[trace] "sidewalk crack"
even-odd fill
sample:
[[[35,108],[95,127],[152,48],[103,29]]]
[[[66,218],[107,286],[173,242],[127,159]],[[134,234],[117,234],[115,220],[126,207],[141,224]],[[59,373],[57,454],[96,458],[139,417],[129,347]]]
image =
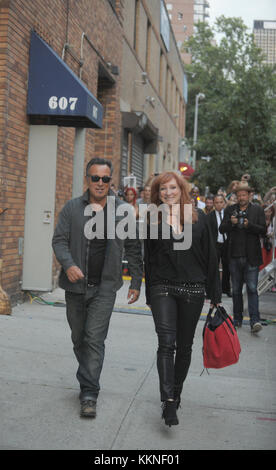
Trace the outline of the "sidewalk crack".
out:
[[[140,384],[137,388],[136,392],[135,392],[133,397],[130,402],[118,428],[109,450],[113,450],[115,444],[120,433],[124,423],[128,415],[133,403],[135,400],[138,394],[142,388],[148,377],[150,373],[155,365],[156,360],[156,356],[155,355],[150,366],[145,373]]]

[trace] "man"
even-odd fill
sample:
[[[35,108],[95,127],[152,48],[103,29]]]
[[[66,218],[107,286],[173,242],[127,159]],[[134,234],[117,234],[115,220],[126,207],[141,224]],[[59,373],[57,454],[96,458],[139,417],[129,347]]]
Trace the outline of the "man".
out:
[[[216,248],[217,253],[218,263],[222,263],[222,293],[226,294],[228,297],[232,297],[231,293],[230,282],[230,277],[228,257],[228,250],[227,235],[219,233],[219,228],[224,216],[225,200],[224,196],[220,195],[215,195],[213,202],[214,202],[214,210],[208,214],[209,221],[211,230]]]
[[[151,200],[151,187],[150,185],[146,185],[144,188],[144,194],[142,200],[140,202],[144,204],[150,204]]]
[[[144,215],[147,209],[147,208],[151,202],[151,187],[148,185],[146,185],[143,189],[143,197],[139,199],[137,199],[138,208],[139,212],[139,218],[141,222],[144,220]]]
[[[194,186],[191,191],[191,196],[195,204],[195,207],[202,210],[205,208],[205,204],[202,200],[201,202],[199,188],[196,186]]]
[[[137,204],[150,204],[151,200],[151,187],[150,185],[146,185],[145,187],[140,188],[139,194],[139,198],[137,200]]]
[[[112,165],[110,160],[94,158],[87,164],[86,175],[88,189],[82,196],[71,200],[65,205],[60,214],[53,238],[53,248],[57,259],[62,267],[60,275],[59,284],[65,291],[67,319],[71,329],[72,335],[73,348],[79,365],[77,375],[80,386],[81,417],[96,417],[96,404],[100,388],[99,381],[104,359],[105,341],[114,304],[117,290],[122,286],[122,255],[124,246],[132,279],[128,295],[129,303],[135,302],[139,297],[142,275],[142,268],[141,245],[139,240],[123,240],[119,238],[116,231],[114,237],[107,236],[107,195],[113,196],[116,207],[124,203],[114,196],[110,189],[110,185],[112,174]],[[97,215],[103,217],[97,219],[104,221],[102,234],[95,238],[87,237],[87,224]],[[124,218],[116,216],[115,225]]]
[[[259,205],[250,203],[250,195],[252,190],[247,183],[241,182],[236,189],[238,203],[226,208],[224,218],[220,227],[219,231],[223,234],[227,233],[229,245],[228,251],[230,258],[229,264],[232,286],[234,323],[236,327],[241,327],[243,319],[243,299],[242,292],[243,284],[246,283],[248,299],[248,309],[250,318],[251,332],[256,333],[262,329],[260,321],[258,292],[257,291],[259,267],[263,262],[260,238],[265,235],[266,231],[265,216],[263,208]]]
[[[205,201],[205,209],[204,207],[203,212],[207,215],[211,213],[213,211],[214,207],[214,196],[211,194],[210,194],[206,196]]]

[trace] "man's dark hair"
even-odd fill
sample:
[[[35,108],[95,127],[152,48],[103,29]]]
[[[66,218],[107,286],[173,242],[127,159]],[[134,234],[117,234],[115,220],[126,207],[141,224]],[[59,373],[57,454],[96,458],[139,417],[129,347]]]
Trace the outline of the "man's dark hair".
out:
[[[112,176],[113,170],[113,166],[111,160],[97,157],[92,159],[88,162],[86,169],[86,176],[88,176],[88,172],[91,166],[96,165],[107,165],[110,169],[110,173]]]
[[[214,202],[216,198],[217,199],[219,197],[221,197],[224,201],[225,203],[226,201],[225,197],[221,194],[215,194],[214,198]]]

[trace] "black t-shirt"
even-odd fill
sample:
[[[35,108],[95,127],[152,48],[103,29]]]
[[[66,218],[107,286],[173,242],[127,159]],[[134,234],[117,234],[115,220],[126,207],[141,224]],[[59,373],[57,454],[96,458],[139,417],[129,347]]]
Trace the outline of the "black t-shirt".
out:
[[[88,284],[99,284],[101,281],[101,277],[104,264],[105,258],[107,239],[107,210],[106,205],[103,210],[104,212],[104,238],[95,238],[90,241],[89,246],[88,269]],[[97,229],[96,225],[93,226],[94,231]],[[92,219],[95,215],[95,212],[92,213]]]

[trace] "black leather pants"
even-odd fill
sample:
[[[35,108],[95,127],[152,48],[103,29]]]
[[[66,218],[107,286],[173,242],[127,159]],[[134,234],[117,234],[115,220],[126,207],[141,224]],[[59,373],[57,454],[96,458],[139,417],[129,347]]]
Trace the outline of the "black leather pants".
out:
[[[151,308],[158,337],[157,366],[159,377],[161,401],[180,397],[185,380],[190,366],[193,341],[196,328],[202,309],[205,295],[203,286],[197,285],[186,287],[167,285],[160,285],[151,287],[150,292]]]

